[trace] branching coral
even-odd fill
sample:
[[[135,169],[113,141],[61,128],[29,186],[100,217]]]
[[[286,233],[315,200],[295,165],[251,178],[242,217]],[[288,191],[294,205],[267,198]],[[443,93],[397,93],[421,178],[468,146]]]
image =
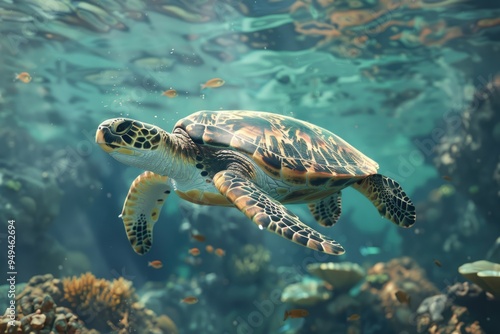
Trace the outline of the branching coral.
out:
[[[137,298],[131,282],[127,281],[122,278],[116,279],[111,282],[104,279],[98,279],[89,272],[78,277],[67,278],[62,280],[64,292],[64,299],[83,319],[87,318],[86,322],[94,328],[101,329],[109,328],[108,321],[114,324],[118,324],[132,304]]]
[[[126,333],[140,330],[141,333],[150,333],[157,332],[160,325],[162,325],[165,333],[172,334],[178,332],[172,321],[167,327],[163,326],[166,323],[163,315],[161,323],[158,323],[156,314],[139,303],[135,290],[132,286],[132,282],[126,280],[121,277],[112,281],[101,279],[97,279],[92,273],[87,273],[77,277],[67,278],[62,280],[64,292],[64,302],[70,305],[83,320],[87,326],[106,332],[111,329],[116,332],[121,333]]]

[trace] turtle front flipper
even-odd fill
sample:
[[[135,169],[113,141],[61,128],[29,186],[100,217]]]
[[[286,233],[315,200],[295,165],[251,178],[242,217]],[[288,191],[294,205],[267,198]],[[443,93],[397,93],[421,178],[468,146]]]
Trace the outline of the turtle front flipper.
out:
[[[352,186],[366,196],[378,210],[380,214],[397,225],[403,227],[410,227],[415,223],[416,219],[415,207],[412,202],[397,182],[388,177],[378,174],[373,174],[353,184]]]
[[[250,180],[241,175],[240,173],[229,170],[225,170],[215,174],[213,181],[216,188],[231,202],[242,212],[262,229],[265,228],[294,242],[312,249],[330,254],[339,255],[345,252],[342,246],[335,241],[319,233],[300,221],[298,217],[281,204],[268,195],[260,189]]]
[[[322,199],[315,202],[309,203],[308,206],[314,218],[323,226],[328,227],[333,226],[337,222],[340,217],[341,213],[341,192],[339,191],[327,197]]]
[[[168,181],[168,177],[159,175],[152,172],[147,171],[138,176],[133,182],[130,188],[120,216],[123,220],[127,236],[135,252],[142,255],[148,252],[152,246],[153,238],[153,227],[159,217],[161,209],[168,195],[171,191]]]

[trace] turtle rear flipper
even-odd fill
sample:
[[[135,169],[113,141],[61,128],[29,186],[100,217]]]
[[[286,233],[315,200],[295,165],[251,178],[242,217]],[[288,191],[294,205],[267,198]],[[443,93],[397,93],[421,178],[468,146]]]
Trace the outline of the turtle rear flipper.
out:
[[[341,213],[341,192],[339,191],[327,197],[317,201],[308,204],[309,209],[316,220],[323,226],[328,227],[333,226],[337,222],[340,217]]]
[[[163,205],[168,195],[171,191],[168,182],[168,177],[159,175],[152,172],[147,171],[138,176],[132,183],[127,196],[120,216],[124,224],[127,236],[135,252],[142,255],[148,252],[152,246],[153,238],[153,227],[159,217]]]
[[[213,179],[215,187],[231,202],[242,212],[262,229],[265,228],[281,236],[294,242],[312,249],[330,254],[340,255],[345,252],[342,246],[335,241],[319,233],[300,221],[298,217],[281,204],[260,189],[250,180],[238,173],[230,170],[226,170],[216,173]]]
[[[378,174],[373,174],[353,184],[352,186],[366,196],[378,210],[380,214],[397,225],[403,227],[410,227],[415,223],[416,219],[415,207],[412,202],[397,182],[388,177]]]

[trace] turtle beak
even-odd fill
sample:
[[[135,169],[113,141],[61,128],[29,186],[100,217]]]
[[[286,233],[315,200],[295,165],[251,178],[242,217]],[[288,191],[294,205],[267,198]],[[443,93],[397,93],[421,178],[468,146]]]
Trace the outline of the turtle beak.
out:
[[[114,149],[105,141],[104,136],[104,129],[108,129],[100,126],[99,126],[97,131],[96,132],[96,136],[95,140],[98,145],[107,153],[109,153],[113,151]]]

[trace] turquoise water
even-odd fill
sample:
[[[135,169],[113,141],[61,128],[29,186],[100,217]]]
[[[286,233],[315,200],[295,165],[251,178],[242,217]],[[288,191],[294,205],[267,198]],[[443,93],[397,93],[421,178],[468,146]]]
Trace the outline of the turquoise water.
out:
[[[16,241],[15,266],[17,284],[26,283],[32,276],[50,273],[59,279],[91,271],[97,278],[130,280],[144,304],[157,314],[170,317],[182,333],[416,333],[415,316],[421,300],[465,280],[456,269],[464,263],[486,259],[498,263],[500,255],[492,246],[500,234],[497,210],[500,185],[499,157],[500,9],[496,1],[319,1],[140,1],[0,0],[0,130],[3,145],[0,151],[0,236],[7,237],[9,220],[15,220]],[[95,144],[95,132],[101,121],[123,116],[153,124],[170,132],[177,121],[199,110],[249,110],[266,111],[308,121],[338,135],[379,164],[379,172],[398,181],[417,207],[417,222],[411,229],[402,229],[381,218],[372,204],[357,191],[343,190],[341,219],[332,229],[318,226],[305,205],[286,206],[308,225],[342,244],[347,252],[339,257],[317,253],[259,229],[235,209],[191,205],[172,194],[164,207],[155,230],[152,251],[142,257],[132,251],[119,217],[130,184],[142,171],[115,161]],[[305,265],[312,262],[355,262],[368,271],[375,263],[411,257],[437,290],[427,289],[408,306],[379,293],[382,303],[359,296],[370,289],[351,290],[352,299],[363,299],[339,312],[334,306],[345,293],[333,288],[333,296],[309,305],[299,305],[272,298],[273,293],[281,295],[287,285],[310,278]],[[90,321],[88,312],[78,314],[85,327],[103,332],[152,332],[132,317],[128,328],[98,308],[103,325]],[[283,323],[284,310],[307,308],[307,316]],[[201,85],[213,78],[224,79],[222,87],[201,89]],[[207,243],[226,252],[221,258],[204,250]],[[2,261],[8,267],[7,238],[1,239]],[[192,305],[178,301],[188,296],[196,295],[200,302]],[[202,244],[189,237],[191,233],[200,233],[208,239]],[[153,259],[164,262],[160,270],[147,265]],[[486,319],[481,324],[488,334],[495,325]],[[170,99],[161,92],[175,88],[177,96]],[[189,256],[188,249],[199,247],[201,256]],[[346,321],[351,314],[361,314],[360,320]],[[405,291],[404,279],[393,283]],[[23,71],[32,78],[23,82]],[[461,319],[467,324],[480,319]],[[389,308],[402,309],[401,314]]]

